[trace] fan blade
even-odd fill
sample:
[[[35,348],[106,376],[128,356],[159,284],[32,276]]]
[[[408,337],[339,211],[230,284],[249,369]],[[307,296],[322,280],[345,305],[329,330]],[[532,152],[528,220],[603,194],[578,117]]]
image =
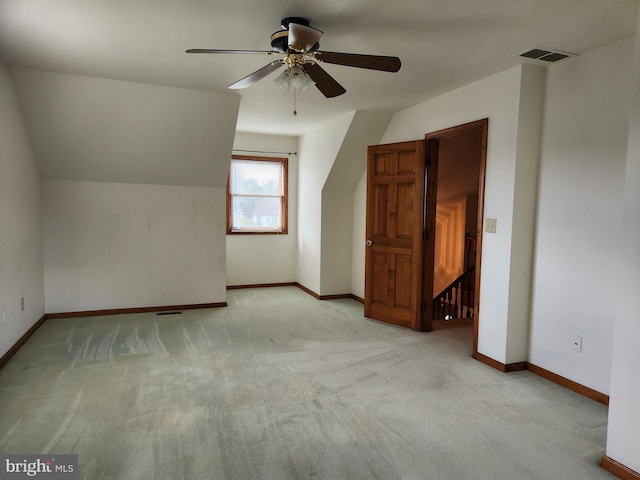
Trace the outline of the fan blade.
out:
[[[304,63],[301,68],[311,77],[311,79],[315,82],[317,87],[325,97],[330,98],[344,94],[346,91],[338,82],[316,63]]]
[[[281,54],[281,52],[272,51],[250,50],[231,50],[209,49],[190,49],[185,52],[190,53],[221,54],[265,54],[269,55],[274,54]]]
[[[290,22],[288,32],[288,46],[295,51],[305,53],[313,48],[323,34],[323,32],[314,28]]]
[[[319,51],[314,54],[316,59],[328,63],[360,68],[368,69],[391,72],[398,72],[401,66],[401,60],[397,57],[370,55]]]
[[[267,65],[245,77],[229,86],[228,88],[233,89],[241,89],[249,87],[270,74],[279,68],[283,65],[283,61],[277,60]]]

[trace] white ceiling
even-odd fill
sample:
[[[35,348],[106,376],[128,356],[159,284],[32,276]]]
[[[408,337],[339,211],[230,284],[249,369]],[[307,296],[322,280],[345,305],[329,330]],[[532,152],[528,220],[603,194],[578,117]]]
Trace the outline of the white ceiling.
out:
[[[6,65],[241,95],[238,131],[298,135],[349,111],[378,108],[396,110],[412,105],[520,63],[515,54],[535,45],[580,54],[634,34],[638,0],[330,0],[298,2],[287,0],[181,0],[0,0],[0,58]],[[280,19],[289,16],[303,16],[325,33],[320,42],[320,50],[399,56],[403,67],[395,74],[324,64],[324,68],[347,89],[347,94],[328,100],[315,89],[297,95],[298,116],[293,117],[293,94],[279,89],[273,82],[277,72],[246,90],[229,90],[225,87],[270,62],[274,57],[255,55],[188,55],[186,48],[248,49],[269,50],[270,35],[280,29]]]

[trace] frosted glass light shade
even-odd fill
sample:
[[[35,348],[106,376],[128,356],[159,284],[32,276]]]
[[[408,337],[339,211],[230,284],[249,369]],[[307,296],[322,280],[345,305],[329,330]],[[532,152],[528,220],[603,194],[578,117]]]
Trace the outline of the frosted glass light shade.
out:
[[[288,91],[292,88],[304,91],[309,89],[316,84],[299,66],[293,66],[290,70],[286,70],[273,81],[281,88],[287,88]]]
[[[274,81],[280,88],[289,88],[288,79],[289,78],[287,69],[286,71],[285,69]]]

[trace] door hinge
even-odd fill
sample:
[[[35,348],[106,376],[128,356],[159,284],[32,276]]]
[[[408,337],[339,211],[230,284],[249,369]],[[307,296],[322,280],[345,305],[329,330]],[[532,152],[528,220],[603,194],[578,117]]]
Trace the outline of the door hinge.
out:
[[[423,233],[423,239],[428,239],[429,237],[429,232],[428,230],[424,230]]]
[[[420,310],[423,312],[426,311],[426,302],[422,301],[420,306]]]

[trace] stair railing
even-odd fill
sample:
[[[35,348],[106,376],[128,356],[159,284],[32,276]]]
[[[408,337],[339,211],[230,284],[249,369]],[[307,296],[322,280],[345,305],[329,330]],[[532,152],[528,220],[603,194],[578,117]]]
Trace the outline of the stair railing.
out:
[[[472,318],[474,314],[475,264],[462,274],[433,299],[433,320],[442,319],[449,320],[459,318]]]

